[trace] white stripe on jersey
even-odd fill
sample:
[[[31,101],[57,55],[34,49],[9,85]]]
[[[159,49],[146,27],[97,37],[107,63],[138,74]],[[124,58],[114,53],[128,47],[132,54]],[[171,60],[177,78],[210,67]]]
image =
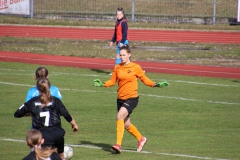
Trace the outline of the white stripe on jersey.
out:
[[[35,106],[41,106],[43,104],[39,102],[35,102]],[[50,102],[46,105],[48,106],[52,105],[52,102]]]
[[[42,104],[38,102],[35,102],[35,106],[41,106]]]
[[[24,103],[23,105],[19,107],[19,111],[23,106],[24,108]]]
[[[48,106],[52,105],[52,102],[50,102],[46,105]]]

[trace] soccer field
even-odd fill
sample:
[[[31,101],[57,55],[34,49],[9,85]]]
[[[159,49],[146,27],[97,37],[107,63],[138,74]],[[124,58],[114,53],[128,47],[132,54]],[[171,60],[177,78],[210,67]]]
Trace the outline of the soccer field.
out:
[[[123,160],[160,159],[168,160],[175,159],[240,159],[240,93],[240,80],[172,75],[164,74],[146,73],[148,77],[155,81],[169,80],[170,87],[162,88],[152,88],[145,86],[139,80],[139,90],[140,98],[138,106],[131,115],[132,121],[138,128],[141,133],[148,138],[148,142],[144,148],[143,153],[136,153],[137,141],[129,133],[125,132],[122,146],[123,150],[122,154],[117,155],[111,150],[111,146],[115,143],[116,109],[116,94],[117,86],[109,88],[93,87],[92,84],[94,79],[98,78],[104,81],[111,77],[106,74],[110,71],[100,70],[94,70],[65,67],[46,66],[49,71],[51,84],[57,86],[60,90],[63,97],[63,102],[71,114],[79,125],[79,132],[73,133],[71,127],[63,117],[62,122],[63,127],[66,131],[65,139],[65,143],[71,145],[74,151],[73,160],[84,159],[119,159]],[[20,119],[14,118],[13,114],[22,104],[25,100],[26,92],[30,87],[35,85],[34,74],[38,65],[34,65],[19,63],[10,63],[0,62],[0,100],[1,108],[0,115],[1,119],[0,124],[0,160],[20,159],[27,155],[30,151],[24,142],[25,136],[31,125],[31,118],[25,117]]]

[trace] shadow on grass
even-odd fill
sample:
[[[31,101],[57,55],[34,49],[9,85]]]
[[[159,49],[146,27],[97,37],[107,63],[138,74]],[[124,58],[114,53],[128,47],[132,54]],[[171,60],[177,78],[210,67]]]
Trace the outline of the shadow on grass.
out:
[[[78,145],[85,146],[86,148],[90,147],[88,148],[97,148],[105,151],[110,153],[111,154],[120,155],[118,154],[114,151],[112,149],[112,145],[107,144],[103,143],[95,143],[88,141],[80,141],[80,144]],[[127,152],[136,152],[136,149],[128,148],[123,148],[120,150]]]
[[[240,83],[240,80],[234,79],[236,80],[232,80],[232,82],[239,83]]]
[[[90,70],[98,73],[103,73],[108,74],[112,71],[107,71],[96,69],[92,69]]]
[[[91,148],[95,147],[103,150],[110,153],[111,154],[116,154],[116,152],[111,149],[112,146],[108,144],[102,143],[95,143],[88,141],[80,141],[80,145],[83,145],[91,147],[89,148],[93,147]]]

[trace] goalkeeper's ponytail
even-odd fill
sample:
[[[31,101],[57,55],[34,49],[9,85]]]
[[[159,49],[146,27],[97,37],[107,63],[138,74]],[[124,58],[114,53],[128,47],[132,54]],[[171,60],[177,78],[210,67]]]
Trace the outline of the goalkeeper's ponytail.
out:
[[[130,49],[129,45],[126,44],[124,45],[119,49],[122,50],[126,50],[127,53],[131,53],[131,49]]]
[[[121,50],[125,50],[128,54],[131,54],[131,50],[129,46],[129,45],[126,44],[124,45],[120,48],[120,52]],[[131,55],[130,57],[130,62],[131,60]]]

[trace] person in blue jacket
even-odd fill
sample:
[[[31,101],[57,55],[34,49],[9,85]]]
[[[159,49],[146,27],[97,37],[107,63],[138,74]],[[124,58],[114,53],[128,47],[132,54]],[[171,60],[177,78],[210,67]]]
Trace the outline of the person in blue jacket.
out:
[[[121,63],[120,56],[119,57],[120,52],[120,48],[124,45],[129,44],[128,30],[128,26],[124,12],[123,8],[118,8],[116,12],[116,14],[117,20],[115,26],[115,30],[112,39],[110,43],[110,46],[113,46],[113,43],[117,42],[116,43],[116,59],[115,63],[116,65],[120,63]]]
[[[48,71],[45,67],[41,67],[37,68],[37,69],[35,73],[35,77],[34,75],[35,80],[39,79],[41,77],[49,78]],[[27,93],[26,98],[25,102],[26,100],[26,102],[33,98],[34,97],[35,97],[39,96],[39,92],[36,86],[35,86],[31,88],[30,88]],[[62,96],[59,90],[56,86],[52,86],[52,84],[50,87],[50,91],[51,95],[60,99],[61,100],[62,100]]]
[[[35,74],[34,79],[37,80],[42,77],[47,78],[49,78],[48,71],[45,67],[39,67],[35,72]],[[39,92],[37,88],[37,86],[33,86],[35,87],[30,88],[27,93],[25,102],[26,102],[35,97],[39,96]],[[61,100],[62,100],[62,96],[58,88],[55,86],[50,85],[50,92],[52,96],[56,97]],[[30,116],[30,112],[29,114],[24,115],[26,116]],[[29,127],[32,129],[33,129],[33,126]]]

